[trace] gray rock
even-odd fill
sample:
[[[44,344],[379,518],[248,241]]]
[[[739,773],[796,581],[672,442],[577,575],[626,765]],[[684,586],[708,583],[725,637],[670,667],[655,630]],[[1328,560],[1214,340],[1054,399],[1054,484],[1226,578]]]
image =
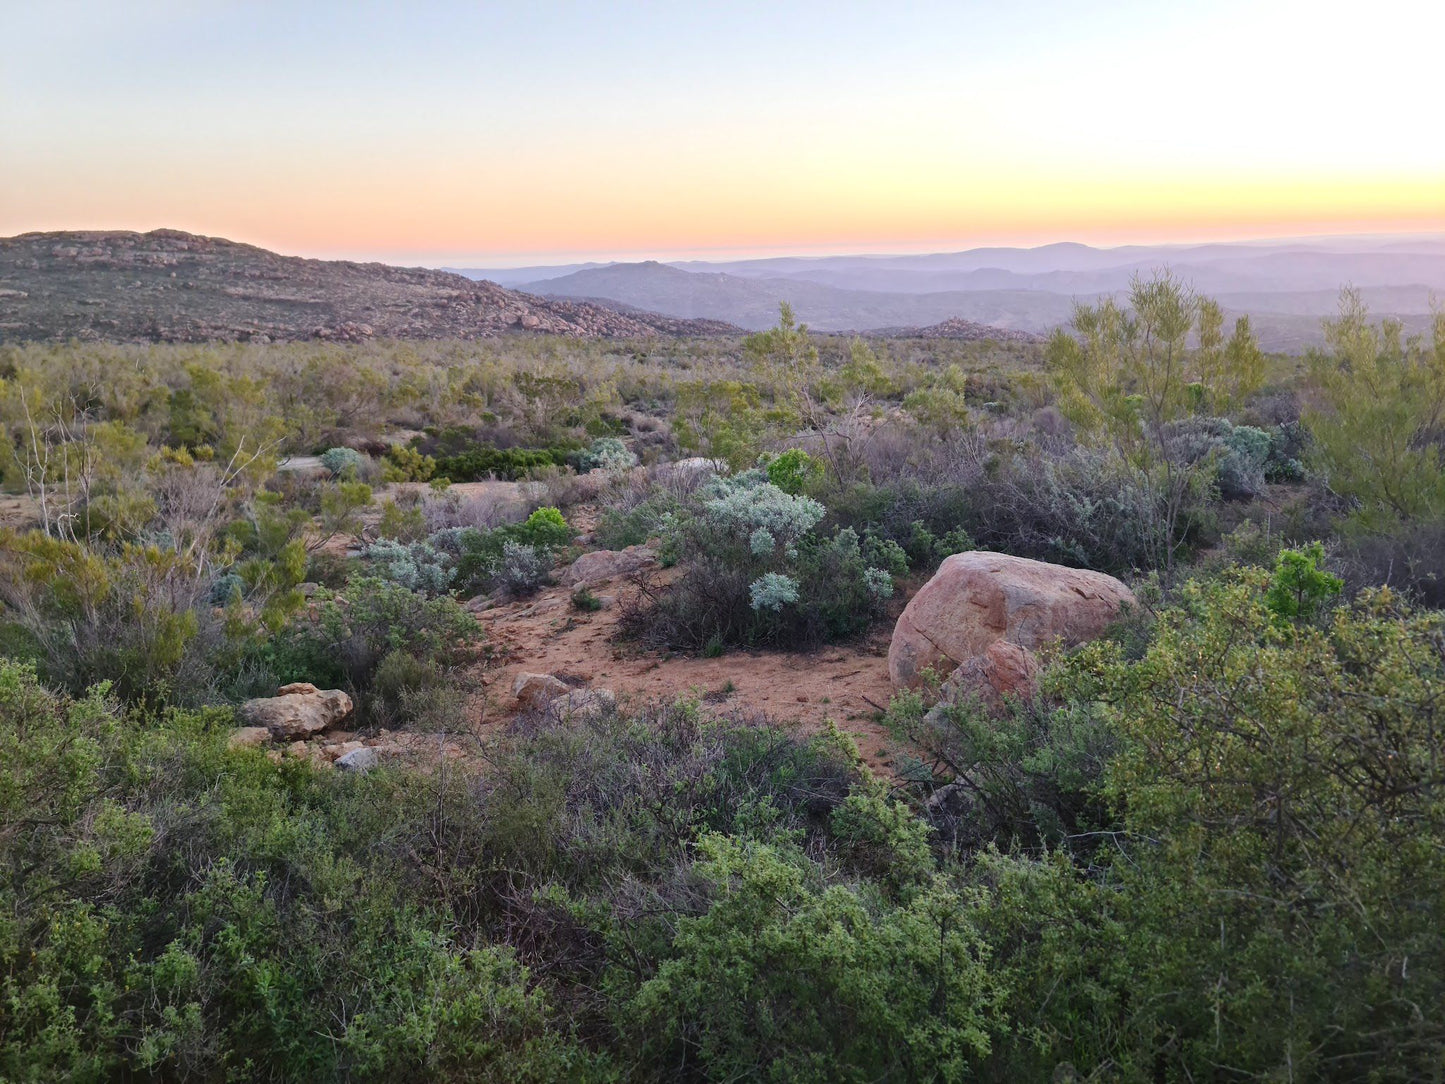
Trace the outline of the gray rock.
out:
[[[547,714],[559,720],[590,721],[603,717],[615,708],[616,700],[612,691],[605,689],[587,689],[571,691],[550,701],[546,707]]]
[[[367,747],[355,750],[337,758],[334,763],[336,769],[344,771],[362,773],[377,767],[379,763],[379,755],[374,748]]]

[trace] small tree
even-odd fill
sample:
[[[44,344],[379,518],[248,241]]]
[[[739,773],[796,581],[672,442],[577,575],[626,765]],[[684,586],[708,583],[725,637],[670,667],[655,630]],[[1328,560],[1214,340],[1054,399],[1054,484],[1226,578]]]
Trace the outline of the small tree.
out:
[[[1368,311],[1357,289],[1341,293],[1339,318],[1324,324],[1328,352],[1313,351],[1308,358],[1315,399],[1305,416],[1315,443],[1315,459],[1333,490],[1356,504],[1355,520],[1373,529],[1401,519],[1445,519],[1445,463],[1441,443],[1445,417],[1445,311],[1436,311],[1429,341],[1419,338],[1403,341],[1400,322],[1386,319],[1378,327],[1370,324]]]
[[[1172,577],[1185,509],[1210,485],[1212,464],[1193,458],[1179,440],[1178,423],[1206,404],[1230,403],[1258,387],[1263,363],[1247,319],[1240,318],[1229,341],[1222,339],[1222,313],[1216,303],[1200,298],[1165,270],[1149,279],[1134,278],[1126,309],[1108,299],[1095,306],[1075,305],[1071,333],[1058,329],[1048,343],[1045,361],[1061,395],[1063,408],[1091,441],[1114,446],[1138,476],[1158,514],[1153,522],[1145,524],[1156,563],[1167,579]],[[1191,347],[1191,335],[1200,343]]]

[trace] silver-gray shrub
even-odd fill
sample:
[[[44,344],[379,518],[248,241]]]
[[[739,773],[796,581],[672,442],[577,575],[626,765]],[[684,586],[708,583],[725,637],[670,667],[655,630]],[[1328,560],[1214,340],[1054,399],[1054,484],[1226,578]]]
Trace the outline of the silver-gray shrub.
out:
[[[441,595],[450,589],[453,577],[453,559],[451,555],[436,548],[428,541],[404,543],[389,539],[381,539],[367,547],[363,555],[371,562],[373,573],[389,581],[426,595]]]

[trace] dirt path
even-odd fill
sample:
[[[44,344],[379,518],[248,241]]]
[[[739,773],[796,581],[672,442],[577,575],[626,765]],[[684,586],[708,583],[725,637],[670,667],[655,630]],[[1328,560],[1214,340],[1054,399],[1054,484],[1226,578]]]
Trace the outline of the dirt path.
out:
[[[617,638],[617,607],[590,613],[579,612],[571,605],[569,588],[547,589],[533,599],[485,611],[479,616],[497,660],[488,672],[487,723],[508,721],[517,711],[510,689],[518,672],[551,673],[573,684],[611,689],[622,702],[695,696],[707,710],[764,714],[773,722],[793,725],[808,734],[823,729],[828,718],[854,737],[867,763],[878,772],[892,774],[891,740],[878,720],[891,695],[887,669],[887,653],[891,625],[886,625],[865,641],[806,653],[731,651],[717,659],[644,652]],[[616,583],[599,587],[599,593],[627,590]]]

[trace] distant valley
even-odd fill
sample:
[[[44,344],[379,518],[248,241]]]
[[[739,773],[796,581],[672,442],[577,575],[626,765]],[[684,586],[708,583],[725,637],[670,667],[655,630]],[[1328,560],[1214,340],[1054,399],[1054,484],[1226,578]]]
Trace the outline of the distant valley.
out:
[[[1376,316],[1397,316],[1411,332],[1427,327],[1433,297],[1445,298],[1445,237],[1423,237],[1415,240],[1351,238],[1275,243],[1097,248],[1073,243],[1030,248],[989,248],[931,255],[782,258],[721,262],[690,261],[563,265],[509,269],[456,269],[462,274],[548,297],[619,303],[681,318],[718,320],[755,330],[775,323],[779,301],[790,301],[800,319],[821,332],[888,330],[897,333],[957,318],[1024,332],[1045,333],[1068,320],[1074,300],[1091,300],[1126,290],[1132,277],[1165,266],[1200,291],[1218,299],[1233,314],[1250,314],[1264,347],[1293,352],[1321,342],[1320,321],[1335,312],[1341,286],[1357,286]]]

